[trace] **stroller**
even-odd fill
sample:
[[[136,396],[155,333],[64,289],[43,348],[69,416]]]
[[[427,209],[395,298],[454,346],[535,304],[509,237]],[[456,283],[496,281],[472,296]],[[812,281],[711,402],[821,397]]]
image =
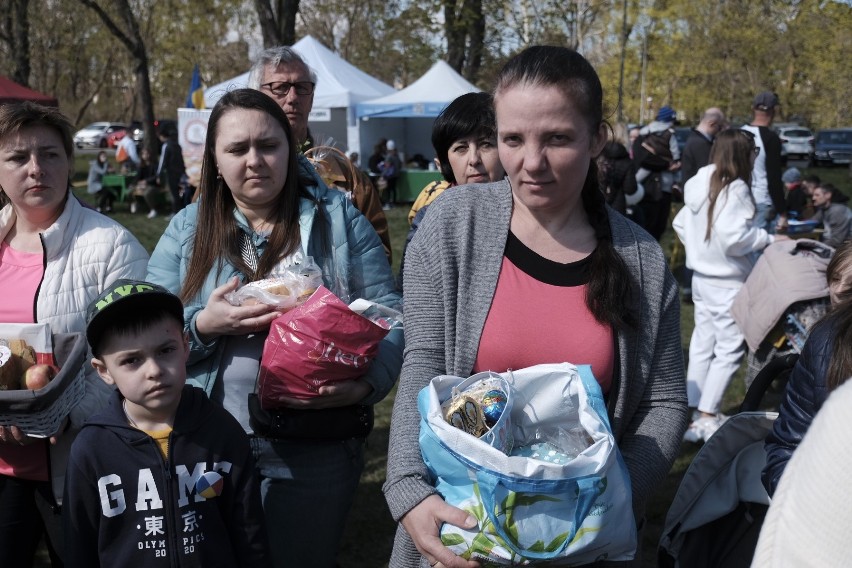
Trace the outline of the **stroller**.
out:
[[[768,435],[778,412],[766,409],[768,402],[764,397],[772,384],[785,383],[799,356],[794,353],[776,357],[759,372],[748,391],[739,412],[731,416],[702,447],[685,473],[667,515],[658,550],[658,565],[662,568],[746,568],[750,565],[770,499],[759,477],[765,464],[764,438]]]
[[[765,249],[735,300],[731,312],[734,319],[744,334],[748,347],[748,365],[745,381],[748,388],[759,371],[775,358],[794,353],[799,353],[812,325],[826,313],[829,305],[827,284],[825,274],[826,268],[834,252],[833,248],[820,242],[808,239],[776,242]]]

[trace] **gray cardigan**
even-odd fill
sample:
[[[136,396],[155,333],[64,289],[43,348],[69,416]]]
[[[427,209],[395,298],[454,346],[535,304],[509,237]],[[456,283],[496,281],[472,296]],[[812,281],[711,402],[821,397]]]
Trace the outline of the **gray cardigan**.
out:
[[[467,189],[450,188],[436,201],[407,250],[404,289],[406,349],[391,425],[386,482],[383,489],[393,518],[397,520],[435,491],[418,449],[419,417],[416,404],[417,393],[435,376],[445,374],[469,377],[475,360],[483,327],[495,292],[511,218],[512,196],[508,182],[502,181]],[[680,331],[678,290],[658,243],[644,231],[614,211],[608,210],[615,248],[632,275],[633,293],[628,308],[637,316],[637,328],[617,333],[617,360],[609,402],[610,422],[631,477],[634,513],[638,523],[643,518],[646,500],[664,479],[678,453],[687,422],[687,402]],[[425,566],[410,538],[399,525],[390,566]]]

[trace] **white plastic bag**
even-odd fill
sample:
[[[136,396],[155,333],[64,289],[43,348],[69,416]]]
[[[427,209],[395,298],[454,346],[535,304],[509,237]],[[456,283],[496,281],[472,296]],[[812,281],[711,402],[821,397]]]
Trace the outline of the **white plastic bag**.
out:
[[[282,311],[291,309],[305,302],[322,284],[322,273],[311,256],[306,256],[301,264],[286,267],[282,266],[276,267],[267,278],[248,283],[235,291],[226,294],[225,299],[233,305],[250,305],[256,303],[261,303],[276,307]]]
[[[543,562],[556,566],[577,566],[601,560],[620,561],[632,559],[636,552],[637,538],[629,476],[611,431],[602,394],[588,366],[578,367],[565,363],[542,365],[500,374],[513,389],[514,401],[511,411],[512,434],[517,447],[536,440],[537,432],[581,425],[593,442],[568,463],[556,463],[530,457],[508,456],[487,443],[447,423],[441,413],[441,404],[464,378],[440,375],[418,394],[418,406],[421,416],[420,446],[424,460],[434,479],[436,489],[446,502],[464,510],[478,520],[478,526],[469,531],[445,523],[441,531],[442,542],[462,558],[477,560],[488,566],[521,565]]]

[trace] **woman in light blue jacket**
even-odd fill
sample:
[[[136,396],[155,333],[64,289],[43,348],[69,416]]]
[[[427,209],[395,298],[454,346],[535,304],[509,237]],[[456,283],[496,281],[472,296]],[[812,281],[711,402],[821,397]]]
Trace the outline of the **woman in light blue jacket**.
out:
[[[261,479],[263,501],[276,566],[334,566],[346,518],[363,466],[364,437],[351,437],[341,417],[350,408],[365,409],[383,399],[394,385],[401,367],[403,338],[402,329],[392,330],[380,345],[378,355],[362,378],[319,388],[319,396],[310,400],[286,399],[280,419],[286,422],[298,415],[299,428],[263,438],[253,430],[247,401],[255,386],[264,340],[277,313],[268,305],[232,306],[224,297],[243,283],[264,278],[277,264],[298,265],[309,255],[322,268],[325,285],[333,291],[397,308],[400,300],[381,241],[370,224],[341,192],[328,189],[305,159],[297,154],[286,115],[273,100],[257,90],[243,89],[228,92],[214,108],[209,121],[202,168],[200,201],[182,210],[172,220],[151,257],[147,278],[179,294],[184,302],[186,330],[190,340],[189,379],[238,418],[252,439]],[[328,424],[341,424],[337,431]]]

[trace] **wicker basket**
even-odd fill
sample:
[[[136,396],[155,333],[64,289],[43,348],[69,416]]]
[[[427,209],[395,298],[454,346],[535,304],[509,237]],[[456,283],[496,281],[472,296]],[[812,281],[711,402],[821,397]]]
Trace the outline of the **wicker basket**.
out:
[[[49,437],[60,431],[63,422],[70,412],[72,407],[80,401],[85,394],[85,375],[83,367],[87,352],[87,343],[84,334],[80,333],[53,334],[54,354],[61,371],[44,388],[37,390],[23,390],[0,391],[0,425],[7,426],[15,425],[28,435],[34,437]]]

